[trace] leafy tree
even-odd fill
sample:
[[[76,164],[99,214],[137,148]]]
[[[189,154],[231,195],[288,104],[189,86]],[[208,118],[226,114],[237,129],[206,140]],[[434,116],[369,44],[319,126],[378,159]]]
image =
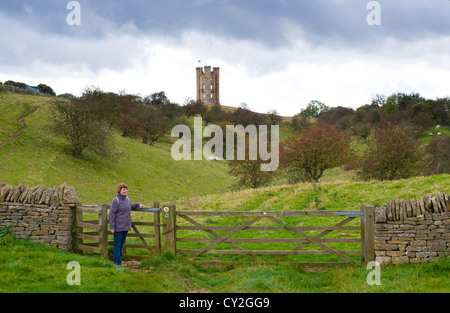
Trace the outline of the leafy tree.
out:
[[[372,98],[371,105],[372,106],[381,107],[386,103],[386,99],[384,95],[382,95],[376,94],[376,96]]]
[[[430,100],[424,101],[425,111],[430,115],[434,122],[438,125],[450,125],[450,97],[446,97],[444,98],[438,98],[435,100]]]
[[[143,127],[141,123],[138,119],[139,118],[132,117],[128,115],[123,115],[115,121],[115,123],[118,129],[122,132],[122,136],[125,137],[131,137],[140,136],[140,137],[144,136],[144,132]]]
[[[299,113],[294,115],[289,122],[289,127],[290,127],[292,131],[297,132],[301,131],[310,127],[312,124],[309,117],[308,117],[301,112]]]
[[[203,117],[204,121],[205,121],[206,125],[208,125],[214,122],[217,123],[225,120],[225,113],[222,108],[219,104],[214,104],[213,106],[209,108]]]
[[[196,105],[195,104],[196,101],[192,99],[187,99],[186,98],[185,103],[182,107],[183,110],[186,117],[188,118],[192,116],[194,116],[198,114]]]
[[[245,146],[245,160],[238,160],[237,155],[236,146],[234,153],[234,160],[228,160],[227,162],[230,168],[229,173],[237,177],[237,184],[242,187],[258,188],[266,185],[272,181],[276,174],[272,171],[261,171],[261,165],[267,163],[267,161],[263,161],[260,157],[258,152],[255,160],[251,160],[249,155],[250,147],[259,151],[259,135],[257,134],[257,140],[255,146],[251,146],[251,140],[248,135],[246,135]],[[270,144],[271,142],[267,142],[268,147],[266,148],[271,149]],[[221,127],[225,128],[226,126],[224,121]],[[271,137],[270,130],[266,136]]]
[[[273,176],[273,172],[261,171],[261,164],[264,164],[259,157],[257,160],[238,160],[228,161],[230,169],[229,173],[237,177],[238,181],[238,185],[243,187],[258,188],[266,185],[272,180]]]
[[[307,117],[314,118],[319,117],[320,113],[325,112],[329,110],[329,107],[327,106],[323,103],[317,100],[313,100],[308,103],[306,108],[301,111],[302,114]]]
[[[267,115],[267,119],[269,124],[272,125],[278,125],[281,121],[282,119],[279,114],[277,110],[270,110],[266,113]]]
[[[185,103],[181,108],[184,112],[185,116],[188,118],[192,116],[199,115],[200,115],[203,119],[206,114],[208,110],[206,106],[204,105],[202,101],[190,99],[190,98],[185,99]]]
[[[170,101],[166,95],[164,91],[159,92],[153,93],[145,98],[146,104],[150,104],[157,107],[160,107],[164,105]]]
[[[235,110],[230,114],[228,114],[227,119],[228,120],[236,125],[242,125],[245,127],[249,125],[261,125],[266,124],[266,117],[261,114],[251,111],[245,103],[242,103],[240,107]]]
[[[165,116],[172,120],[176,119],[184,114],[183,109],[179,105],[175,103],[170,101],[166,95],[162,90],[161,92],[154,93],[149,96],[145,98],[145,103],[150,104],[155,107],[159,109]]]
[[[107,101],[112,115],[116,118],[120,117],[122,115],[128,115],[132,117],[138,116],[141,109],[145,102],[145,100],[138,96],[129,94],[122,94],[108,93]]]
[[[202,101],[198,101],[197,99],[194,104],[196,111],[196,113],[200,115],[203,119],[207,112],[207,108]]]
[[[95,113],[95,111],[90,102],[87,102],[82,99],[74,99],[69,101],[61,100],[57,100],[53,103],[52,118],[52,122],[49,127],[55,134],[64,136],[70,145],[69,149],[72,156],[77,157],[81,157],[84,150],[87,149],[106,157],[111,156],[110,138],[110,134],[105,124]]]
[[[411,104],[418,101],[423,100],[419,93],[412,93],[408,95],[409,94],[401,93],[395,93],[388,97],[383,105],[383,108],[388,114],[392,114],[399,111],[407,109]]]
[[[306,108],[301,110],[300,112],[294,115],[289,124],[290,128],[294,131],[301,131],[308,128],[312,125],[311,119],[316,118],[321,114],[326,112],[331,109],[325,105],[325,104],[321,102],[316,100],[311,100],[308,104]]]
[[[221,150],[222,148],[222,153],[221,157],[225,160],[226,158],[227,140],[226,136],[227,126],[229,125],[233,126],[232,122],[222,121],[215,124],[221,128],[223,136],[222,137],[222,145]],[[206,136],[202,138],[203,142],[203,147],[210,139],[211,141],[211,137]],[[220,148],[215,146],[213,152],[215,156],[219,156],[217,150]],[[233,139],[236,143],[237,139],[237,133],[234,134],[234,139]]]
[[[136,112],[138,112],[142,106],[142,100],[139,96],[121,93],[117,94],[110,92],[106,93],[102,93],[99,97],[100,102],[98,107],[99,113],[102,119],[108,122],[110,127],[121,123],[118,119],[123,119],[124,116],[128,116],[132,119],[128,121],[136,121]],[[130,125],[130,127],[136,128],[136,125]]]
[[[140,111],[138,119],[142,127],[141,136],[144,144],[148,143],[152,146],[158,141],[166,135],[171,128],[174,123],[162,112],[157,107],[146,105]]]
[[[67,99],[69,100],[76,97],[72,94],[68,93],[63,93],[65,94],[61,94],[57,96],[58,98]]]
[[[411,105],[406,112],[411,121],[417,128],[417,130],[421,132],[435,125],[435,122],[431,113],[428,109],[426,102],[421,101]]]
[[[17,82],[10,80],[6,81],[5,81],[4,85],[15,86],[13,87],[21,88],[25,89],[27,86],[27,84],[21,82]]]
[[[56,96],[56,94],[55,93],[51,87],[45,84],[39,84],[37,87],[40,93],[43,93],[48,94],[52,96]]]
[[[339,106],[338,107],[334,107],[324,112],[321,112],[318,116],[318,122],[322,124],[328,124],[340,129],[347,129],[351,126],[350,123],[352,122],[342,122],[344,118],[347,118],[347,121],[353,117],[355,113],[354,109]]]
[[[351,146],[351,138],[330,125],[322,125],[316,124],[297,133],[288,139],[282,144],[281,153],[281,166],[286,169],[290,176],[291,182],[306,181],[310,182],[314,181],[318,182],[325,170],[340,166],[350,162],[353,154],[353,150]]]
[[[416,142],[412,130],[403,128],[391,122],[381,122],[375,129],[373,134],[368,141],[369,146],[358,162],[357,171],[358,176],[364,179],[388,180],[401,179],[421,174],[423,170],[424,153],[420,146],[420,143]]]
[[[383,110],[379,107],[375,105],[365,105],[361,106],[355,111],[354,118],[355,123],[368,124],[373,125],[379,122],[383,119],[384,115],[384,114]]]
[[[450,173],[450,136],[438,138],[433,138],[427,146],[426,151],[427,174],[432,175],[440,174],[445,173]]]

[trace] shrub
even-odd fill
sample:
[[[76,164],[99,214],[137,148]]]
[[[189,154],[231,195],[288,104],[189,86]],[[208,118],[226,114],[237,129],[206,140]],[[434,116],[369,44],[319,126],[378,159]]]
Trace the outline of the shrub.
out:
[[[11,225],[7,226],[4,226],[0,227],[0,245],[7,245],[11,243],[11,242],[15,240],[15,237],[12,233]]]
[[[437,174],[450,173],[450,137],[445,137],[432,139],[426,148],[426,152],[427,154],[426,158],[427,166],[427,174],[433,175]]]
[[[238,178],[237,184],[242,187],[258,188],[266,185],[275,177],[274,171],[266,171],[262,170],[262,165],[268,162],[262,160],[259,153],[255,156],[250,156],[250,148],[255,149],[252,151],[259,151],[260,139],[258,134],[254,143],[248,134],[245,134],[246,138],[243,143],[245,146],[245,156],[243,160],[239,158],[236,145],[233,158],[227,162],[230,169],[229,173]],[[271,150],[271,143],[267,141],[267,148]],[[272,137],[269,133],[268,137]]]
[[[259,158],[256,160],[233,160],[228,162],[230,169],[229,173],[237,177],[238,179],[238,185],[244,187],[258,188],[267,185],[273,178],[273,173],[266,171],[261,171],[261,166],[264,162]]]
[[[303,181],[318,181],[325,170],[343,165],[350,161],[353,155],[353,150],[351,146],[351,138],[332,126],[328,125],[315,125],[301,131],[284,142],[281,149],[281,166],[286,169],[291,179],[290,183],[293,183],[292,178]]]
[[[406,129],[390,122],[381,122],[375,129],[368,141],[368,148],[358,162],[357,169],[357,173],[360,178],[368,180],[372,179],[381,180],[390,180],[408,178],[423,173],[424,159],[424,153],[420,145],[415,139],[412,130]]]

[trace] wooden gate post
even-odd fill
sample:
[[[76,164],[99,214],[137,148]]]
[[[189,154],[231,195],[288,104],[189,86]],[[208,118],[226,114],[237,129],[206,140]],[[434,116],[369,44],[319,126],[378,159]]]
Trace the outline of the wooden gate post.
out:
[[[104,257],[108,257],[108,216],[107,212],[108,206],[107,204],[101,204],[101,230],[99,235],[101,239],[101,253]]]
[[[160,216],[161,212],[157,211],[153,213],[154,215],[154,228],[155,238],[154,236],[155,244],[155,255],[160,255],[161,253],[161,234],[160,227],[161,229]],[[153,208],[160,208],[160,205],[158,201],[154,201],[153,204]]]
[[[77,202],[75,206],[75,222],[74,226],[78,225],[77,224],[82,222],[83,218],[82,204],[81,202]],[[77,247],[83,244],[83,238],[82,240],[79,236],[75,241],[74,251],[78,253],[83,254],[83,250],[79,249],[77,249]],[[76,227],[76,234],[82,234],[83,230],[83,228],[81,227]]]
[[[361,205],[361,212],[365,213],[361,218],[361,250],[364,261],[367,265],[370,262],[375,260],[374,243],[374,232],[375,214],[375,210],[374,206],[370,205]]]
[[[176,255],[176,229],[175,231],[176,225],[176,205],[163,205],[161,211],[163,223],[164,224],[163,229],[163,252],[170,252]]]

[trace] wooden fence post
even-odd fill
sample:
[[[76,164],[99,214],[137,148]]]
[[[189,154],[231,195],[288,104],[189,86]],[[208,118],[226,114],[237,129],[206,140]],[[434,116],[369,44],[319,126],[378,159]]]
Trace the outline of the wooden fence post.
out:
[[[101,242],[101,253],[104,257],[108,257],[108,216],[107,211],[108,205],[106,204],[102,204],[100,205],[101,209],[101,230],[99,236],[100,234]]]
[[[177,224],[176,215],[176,206],[174,205],[172,205],[172,216],[171,216],[173,228],[171,235],[170,246],[171,251],[175,256],[177,253],[176,245],[177,233]]]
[[[82,204],[81,202],[77,202],[75,208],[75,224],[76,226],[78,222],[82,222],[83,218]],[[83,243],[83,239],[77,238],[75,241],[75,252],[82,254],[83,254],[83,251],[82,250],[78,250],[77,247]],[[76,230],[77,234],[82,234],[83,230],[83,228],[81,227],[76,227]]]
[[[370,205],[361,205],[361,212],[365,213],[361,218],[361,250],[364,260],[366,264],[370,262],[375,260],[374,243],[374,232],[375,214],[375,210],[374,206]]]
[[[154,236],[155,244],[155,255],[160,255],[161,253],[161,241],[160,220],[160,216],[161,212],[154,212],[154,228],[155,238]],[[160,208],[160,205],[158,201],[154,201],[153,204],[153,208]]]
[[[163,205],[161,213],[163,217],[162,219],[164,224],[163,229],[163,252],[170,252],[176,255],[176,234],[175,230],[176,222],[176,205]]]

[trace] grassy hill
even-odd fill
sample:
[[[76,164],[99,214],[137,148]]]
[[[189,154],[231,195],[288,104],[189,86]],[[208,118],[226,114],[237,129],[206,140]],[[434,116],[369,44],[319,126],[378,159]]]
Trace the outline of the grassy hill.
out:
[[[0,93],[0,109],[2,113],[0,119],[0,137],[2,142],[13,136],[20,128],[17,120],[30,112],[37,106],[37,111],[25,119],[27,128],[17,140],[0,149],[0,180],[13,185],[21,183],[27,186],[43,185],[47,187],[67,183],[75,188],[81,201],[86,204],[108,203],[115,193],[115,186],[120,182],[126,182],[129,186],[129,194],[132,200],[150,204],[153,200],[164,201],[171,201],[184,197],[190,197],[223,192],[230,188],[234,180],[227,174],[228,168],[224,163],[205,161],[184,161],[178,162],[172,159],[170,152],[172,144],[169,137],[166,142],[158,143],[153,147],[142,144],[140,140],[122,137],[118,134],[113,134],[113,141],[116,148],[114,158],[104,159],[88,152],[81,159],[73,158],[66,150],[67,144],[63,139],[55,136],[48,131],[47,126],[50,121],[49,112],[52,99],[8,93]]]
[[[13,185],[22,183],[28,186],[42,185],[49,187],[66,182],[75,188],[80,199],[85,204],[108,203],[115,193],[115,186],[120,182],[126,182],[129,186],[129,194],[132,200],[150,204],[154,199],[163,202],[175,202],[184,207],[201,207],[261,209],[269,206],[275,209],[294,208],[341,208],[353,209],[361,204],[385,203],[389,198],[422,196],[426,192],[434,193],[442,188],[448,190],[448,176],[443,175],[409,180],[402,182],[358,182],[351,171],[345,171],[340,168],[325,171],[320,185],[312,184],[284,185],[284,177],[278,178],[272,186],[256,190],[245,190],[237,193],[231,190],[235,179],[228,174],[228,166],[222,162],[198,161],[174,161],[170,154],[172,143],[175,139],[169,137],[164,141],[151,146],[142,144],[140,140],[121,137],[117,132],[113,136],[113,141],[116,148],[114,158],[104,159],[87,151],[81,159],[72,157],[67,151],[67,144],[63,138],[57,137],[49,132],[47,126],[50,122],[50,106],[53,98],[36,97],[11,93],[0,93],[0,143],[14,136],[21,128],[17,120],[30,113],[37,107],[37,111],[29,115],[25,120],[27,128],[17,140],[0,149],[0,180]],[[286,124],[280,126],[280,140],[286,139],[289,134]],[[426,135],[420,139],[425,142],[430,139]],[[447,134],[448,128],[441,128],[442,133]]]

